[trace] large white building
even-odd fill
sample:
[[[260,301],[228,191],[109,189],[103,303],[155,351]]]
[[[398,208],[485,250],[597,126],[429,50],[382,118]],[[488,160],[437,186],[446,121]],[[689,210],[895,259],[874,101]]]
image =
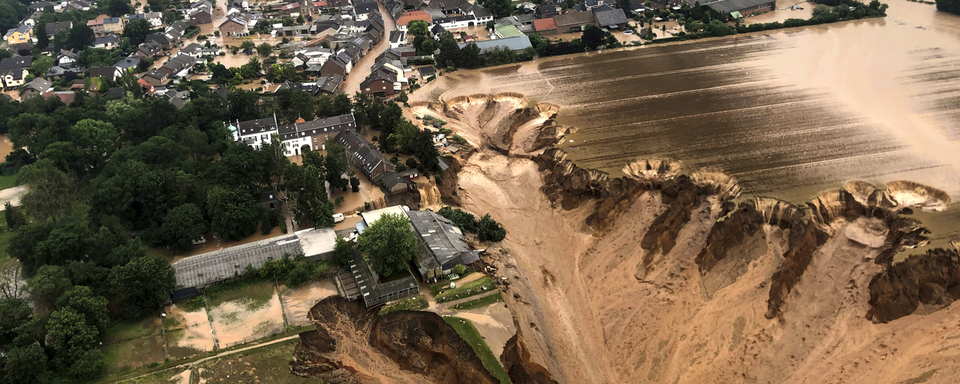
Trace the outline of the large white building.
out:
[[[356,123],[352,113],[307,121],[299,120],[295,123],[281,126],[277,123],[276,115],[254,120],[230,122],[227,125],[235,140],[243,142],[257,149],[271,142],[274,136],[278,136],[283,145],[285,156],[291,156],[300,155],[303,147],[307,147],[311,150],[324,150],[326,140],[334,137],[340,132],[347,129],[356,129]]]

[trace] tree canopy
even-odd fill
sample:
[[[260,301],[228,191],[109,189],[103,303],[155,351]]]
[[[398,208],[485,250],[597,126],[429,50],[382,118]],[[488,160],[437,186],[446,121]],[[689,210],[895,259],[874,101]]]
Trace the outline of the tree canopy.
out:
[[[364,255],[372,269],[381,276],[388,276],[407,269],[407,263],[415,256],[417,239],[407,218],[401,214],[386,214],[381,216],[360,235],[357,242],[357,247]]]

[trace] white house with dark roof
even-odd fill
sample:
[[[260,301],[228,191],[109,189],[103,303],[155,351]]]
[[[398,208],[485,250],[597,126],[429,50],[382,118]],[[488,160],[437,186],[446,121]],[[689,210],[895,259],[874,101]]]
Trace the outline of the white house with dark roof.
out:
[[[270,143],[274,135],[277,135],[279,125],[274,114],[273,116],[241,122],[237,121],[228,124],[228,128],[233,135],[235,140],[243,142],[251,146],[255,149],[259,149],[262,146]]]
[[[3,87],[7,89],[16,88],[24,84],[24,80],[29,74],[29,69],[32,64],[32,57],[28,56],[14,56],[16,57],[7,58],[0,60],[0,79],[2,79]]]

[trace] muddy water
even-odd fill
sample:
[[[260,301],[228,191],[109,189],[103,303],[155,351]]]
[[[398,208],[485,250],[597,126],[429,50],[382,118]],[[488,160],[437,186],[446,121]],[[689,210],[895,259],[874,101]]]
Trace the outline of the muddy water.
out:
[[[852,22],[662,46],[543,59],[535,62],[474,72],[464,71],[448,74],[416,97],[436,98],[483,92],[521,92],[535,101],[561,105],[560,123],[580,129],[561,145],[579,165],[618,174],[622,165],[637,158],[669,158],[681,161],[686,172],[709,166],[734,175],[743,184],[745,193],[774,196],[802,203],[821,190],[839,187],[846,180],[859,179],[877,183],[903,179],[925,183],[946,190],[955,200],[960,198],[960,17],[936,12],[931,5],[892,0],[887,18]],[[922,216],[941,241],[959,229],[960,209],[953,208],[944,214]]]

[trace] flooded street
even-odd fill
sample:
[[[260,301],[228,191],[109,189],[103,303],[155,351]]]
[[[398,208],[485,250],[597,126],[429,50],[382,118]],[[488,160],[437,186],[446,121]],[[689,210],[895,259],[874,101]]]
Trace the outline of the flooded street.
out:
[[[447,74],[412,96],[416,99],[435,99],[486,92],[520,92],[534,101],[560,105],[559,123],[578,129],[560,145],[579,166],[601,169],[617,176],[624,164],[639,158],[667,158],[680,161],[687,173],[706,167],[735,175],[749,195],[765,195],[802,203],[822,190],[839,187],[847,180],[863,180],[878,184],[895,180],[911,180],[943,189],[957,199],[960,189],[960,17],[936,12],[932,5],[893,0],[886,18],[735,36],[721,39],[540,59],[535,62],[478,71],[459,71]],[[948,212],[922,217],[940,246],[946,237],[957,234],[960,209],[952,208]]]

